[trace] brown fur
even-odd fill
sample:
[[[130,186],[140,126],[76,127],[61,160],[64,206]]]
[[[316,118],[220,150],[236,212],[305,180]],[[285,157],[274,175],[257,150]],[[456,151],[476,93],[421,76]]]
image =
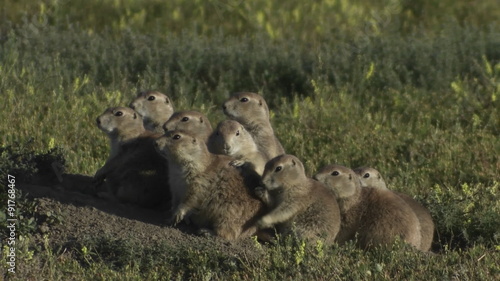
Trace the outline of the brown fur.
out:
[[[245,166],[252,169],[260,175],[262,175],[266,161],[265,155],[259,151],[257,146],[249,132],[239,122],[232,120],[224,120],[218,124],[217,128],[210,140],[209,146],[212,146],[218,153],[228,155],[237,159],[231,162],[236,166]]]
[[[266,160],[272,159],[276,156],[284,154],[285,152],[281,144],[275,135],[269,119],[269,109],[263,97],[257,94],[248,92],[240,92],[232,95],[229,99],[224,102],[223,106],[224,114],[233,120],[237,121],[242,124],[245,128],[252,136],[259,150],[266,156]]]
[[[164,136],[157,140],[157,148],[170,163],[175,163],[179,170],[179,175],[183,177],[185,188],[185,194],[176,209],[172,218],[173,223],[178,223],[190,213],[190,218],[199,228],[207,228],[216,235],[231,241],[252,235],[256,232],[255,221],[262,212],[264,207],[261,201],[253,196],[253,188],[258,184],[259,178],[257,174],[252,177],[243,177],[239,169],[230,165],[232,158],[224,155],[216,155],[209,152],[204,141],[184,131],[177,130],[169,132]]]
[[[174,108],[172,102],[170,98],[164,94],[156,91],[146,91],[138,93],[136,98],[130,103],[129,107],[133,109],[142,116],[145,128],[151,131],[162,134],[164,133],[163,124],[171,117],[174,112]]]
[[[435,227],[429,210],[422,205],[417,201],[411,197],[403,193],[394,191],[393,192],[405,201],[413,210],[417,216],[419,220],[421,228],[421,244],[419,249],[423,251],[429,251],[432,245],[434,230]],[[361,185],[364,187],[369,186],[380,189],[388,190],[385,182],[379,171],[373,168],[367,167],[360,167],[353,170],[359,177],[361,181]]]
[[[164,130],[168,132],[168,131],[181,130],[195,136],[200,139],[207,143],[210,136],[213,130],[210,122],[207,117],[203,114],[199,112],[195,111],[180,111],[174,113],[170,118],[163,126]]]
[[[272,226],[276,226],[279,233],[289,234],[294,233],[301,238],[317,240],[322,238],[327,243],[333,243],[339,231],[340,225],[340,214],[338,205],[335,196],[322,184],[307,177],[305,173],[303,165],[297,157],[290,155],[282,155],[274,158],[266,164],[262,180],[265,188],[260,188],[256,190],[257,194],[271,210],[264,216],[257,223],[260,228],[264,228]]]
[[[334,192],[338,199],[342,220],[341,229],[338,236],[338,242],[343,242],[354,239],[357,235],[357,243],[362,248],[370,248],[376,246],[383,246],[392,244],[397,237],[418,248],[420,245],[420,225],[418,219],[413,211],[403,200],[393,193],[386,190],[382,190],[370,187],[362,188],[359,178],[351,169],[338,165],[330,165],[323,168],[313,177],[323,183]]]
[[[122,107],[114,107],[107,110],[97,118],[97,126],[108,135],[111,144],[110,155],[104,166],[97,171],[94,180],[97,185],[104,184],[106,190],[115,198],[122,202],[132,203],[147,207],[155,207],[168,201],[169,195],[166,174],[166,162],[154,149],[155,140],[159,135],[145,130],[140,116],[130,108]]]

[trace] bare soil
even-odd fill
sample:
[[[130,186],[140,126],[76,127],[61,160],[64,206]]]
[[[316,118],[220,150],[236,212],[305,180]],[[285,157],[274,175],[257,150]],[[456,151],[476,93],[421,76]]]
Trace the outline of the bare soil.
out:
[[[23,184],[18,187],[31,199],[38,201],[37,214],[44,215],[51,211],[61,221],[57,223],[40,223],[36,239],[40,239],[47,233],[51,244],[58,245],[65,245],[91,237],[105,236],[132,241],[138,241],[144,245],[153,245],[158,242],[166,243],[174,247],[191,247],[199,250],[216,251],[229,256],[244,256],[248,259],[258,258],[261,248],[256,246],[255,241],[249,238],[235,243],[231,243],[216,237],[207,237],[197,236],[193,228],[186,224],[182,224],[175,227],[165,225],[166,211],[147,209],[132,205],[127,205],[97,196],[91,187],[92,178],[80,175],[65,175],[63,183],[51,184]]]

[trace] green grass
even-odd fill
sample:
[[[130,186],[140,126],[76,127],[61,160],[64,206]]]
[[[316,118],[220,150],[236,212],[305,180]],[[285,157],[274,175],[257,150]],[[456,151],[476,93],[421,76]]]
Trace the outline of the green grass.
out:
[[[33,221],[24,220],[21,230],[25,238],[19,255],[27,261],[26,271],[40,272],[47,279],[130,280],[153,279],[157,276],[187,279],[285,279],[289,278],[338,279],[419,279],[421,275],[434,279],[484,280],[500,274],[500,189],[500,33],[499,24],[500,12],[495,1],[357,1],[288,1],[286,5],[275,1],[66,1],[7,1],[1,7],[0,40],[0,104],[1,184],[5,185],[5,173],[16,172],[28,179],[35,170],[54,157],[64,161],[68,172],[92,176],[107,158],[107,138],[95,127],[95,118],[109,106],[127,105],[138,90],[155,89],[171,95],[177,110],[194,109],[206,113],[214,124],[223,119],[220,107],[231,91],[252,91],[262,93],[270,105],[275,131],[287,151],[303,160],[308,174],[313,175],[323,164],[336,163],[352,167],[367,165],[375,167],[382,172],[390,188],[411,194],[429,208],[437,225],[436,249],[442,251],[436,257],[400,250],[363,253],[351,247],[333,247],[318,253],[314,246],[299,251],[294,241],[270,247],[259,261],[236,260],[205,249],[165,250],[169,255],[161,255],[157,262],[150,259],[162,245],[136,245],[107,238],[86,241],[67,252],[57,248],[36,244],[28,237],[36,228]],[[36,207],[26,200],[25,217],[33,216]],[[113,256],[102,244],[111,243],[119,262]],[[82,254],[82,246],[92,250],[94,254]],[[228,261],[218,266],[213,260]],[[3,193],[0,205],[5,210]],[[34,273],[26,272],[19,280]]]
[[[390,34],[395,32],[405,35],[421,29],[434,34],[440,33],[436,28],[448,22],[464,25],[486,26],[492,23],[498,23],[500,12],[495,1],[482,1],[478,2],[445,0],[441,1],[427,0],[412,1],[392,0],[367,1],[361,0],[346,0],[308,1],[291,0],[286,2],[258,0],[251,1],[231,0],[173,0],[169,1],[151,0],[88,0],[44,0],[36,2],[25,0],[5,0],[0,15],[4,22],[2,29],[33,19],[39,24],[57,26],[62,28],[77,24],[83,30],[89,33],[98,33],[104,30],[118,31],[131,29],[143,33],[162,35],[172,33],[181,34],[187,31],[204,35],[221,33],[232,36],[253,35],[260,33],[266,34],[271,40],[287,40],[291,37],[316,43],[331,38],[332,34],[362,36],[369,34]]]
[[[28,250],[29,238],[21,241],[20,257],[30,264],[20,264],[18,273],[10,280],[25,280],[42,276],[50,280],[233,280],[412,280],[421,280],[423,275],[430,280],[448,280],[456,277],[462,280],[492,280],[500,274],[499,255],[493,250],[480,245],[464,250],[444,250],[440,255],[432,255],[411,251],[407,245],[398,242],[389,250],[377,250],[365,252],[355,248],[353,244],[338,246],[306,245],[302,242],[290,239],[280,240],[276,245],[268,246],[256,245],[257,257],[234,256],[197,247],[176,249],[169,245],[162,243],[150,245],[107,237],[97,237],[89,241],[81,241],[64,250],[53,250],[46,236],[45,242]],[[265,252],[260,251],[258,247],[267,247]]]

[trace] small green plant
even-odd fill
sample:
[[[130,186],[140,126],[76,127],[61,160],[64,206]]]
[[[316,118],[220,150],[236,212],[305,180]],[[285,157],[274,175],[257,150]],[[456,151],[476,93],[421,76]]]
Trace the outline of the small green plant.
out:
[[[428,206],[436,222],[438,242],[442,245],[447,244],[452,247],[462,247],[466,245],[471,245],[475,243],[484,243],[492,246],[498,244],[500,235],[498,227],[500,224],[500,205],[497,199],[500,191],[498,181],[488,185],[475,185],[471,187],[469,184],[463,184],[460,189],[456,189],[437,185],[432,189],[431,195],[427,198],[429,201]]]

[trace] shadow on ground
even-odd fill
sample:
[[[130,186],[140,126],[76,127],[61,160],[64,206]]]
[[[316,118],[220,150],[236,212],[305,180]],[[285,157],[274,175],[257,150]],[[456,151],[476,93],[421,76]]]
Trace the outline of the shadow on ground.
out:
[[[98,197],[92,189],[92,177],[81,175],[64,174],[62,182],[36,182],[19,184],[19,188],[27,196],[28,200],[36,200],[38,204],[35,212],[42,216],[50,212],[56,216],[60,222],[44,226],[38,225],[37,235],[40,240],[43,235],[48,235],[51,244],[57,247],[64,247],[96,237],[111,237],[117,240],[121,239],[153,245],[158,242],[166,243],[174,249],[179,247],[184,248],[188,247],[208,251],[218,251],[230,255],[236,255],[255,256],[257,248],[254,241],[249,238],[233,244],[216,237],[202,237],[195,235],[193,230],[189,225],[183,224],[175,227],[165,226],[165,211],[148,209],[121,203]]]

